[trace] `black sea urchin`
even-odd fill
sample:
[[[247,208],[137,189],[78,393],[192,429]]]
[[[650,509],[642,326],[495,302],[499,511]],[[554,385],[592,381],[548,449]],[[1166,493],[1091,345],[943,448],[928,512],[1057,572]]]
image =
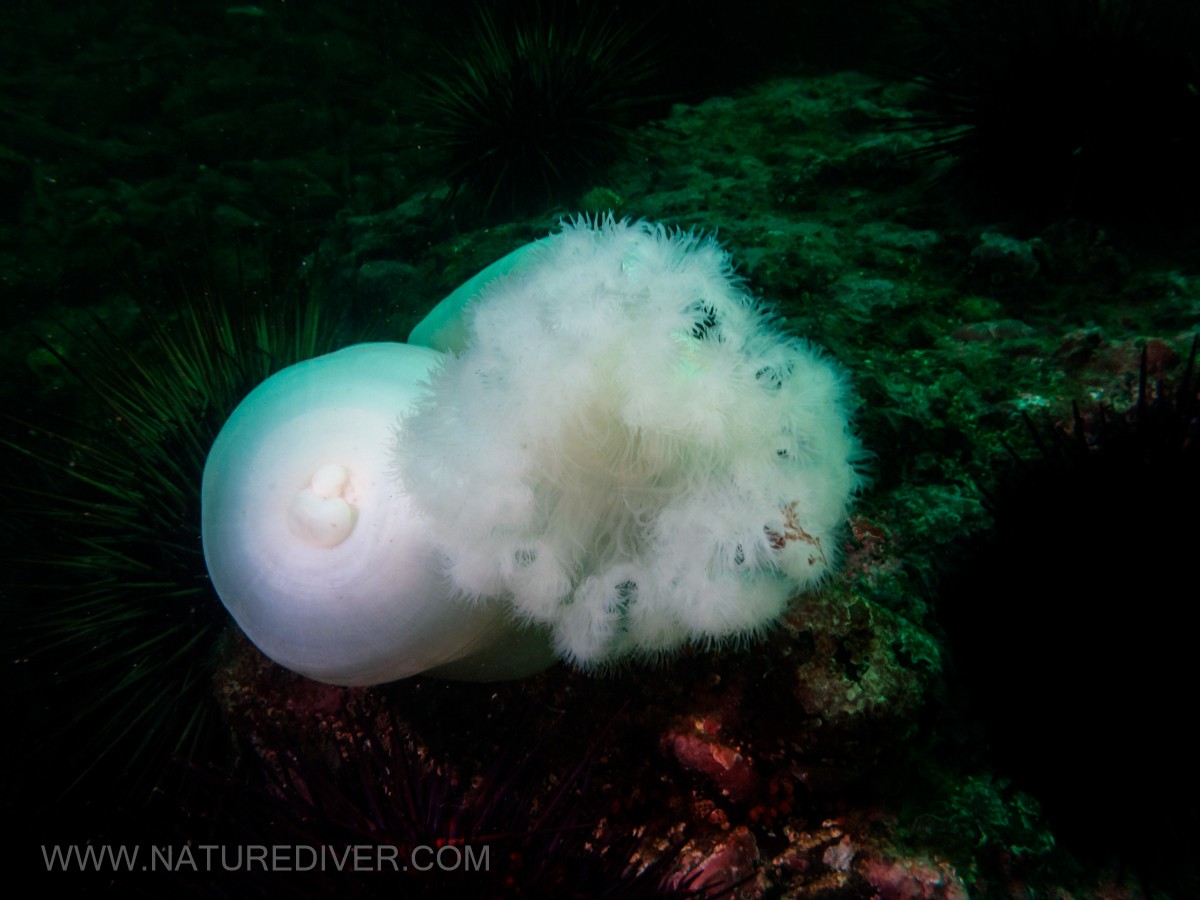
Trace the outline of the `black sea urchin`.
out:
[[[650,85],[657,68],[656,46],[638,25],[621,20],[616,12],[601,13],[599,5],[587,5],[583,12],[562,3],[528,9],[514,3],[503,17],[480,5],[471,42],[464,50],[443,49],[440,70],[429,73],[422,82],[412,111],[421,124],[421,146],[432,155],[441,174],[450,184],[452,199],[469,199],[483,216],[494,210],[509,213],[528,212],[583,187],[631,141],[632,129],[658,101]]]
[[[1061,844],[1091,862],[1116,858],[1134,865],[1148,884],[1192,897],[1200,884],[1193,849],[1200,836],[1200,790],[1191,737],[1196,686],[1194,642],[1198,633],[1196,555],[1200,527],[1200,408],[1194,343],[1191,360],[1174,390],[1146,385],[1144,356],[1136,406],[1124,413],[1102,408],[1087,420],[1077,412],[1072,431],[1030,428],[1037,450],[1015,461],[988,496],[995,527],[947,589],[941,611],[963,686],[969,690],[974,715],[985,725],[995,769],[1038,798]]]
[[[1200,192],[1200,59],[1194,51],[1200,36],[1200,14],[1195,3],[1170,0],[968,0],[935,3],[918,14],[929,37],[928,62],[918,81],[925,88],[915,126],[932,130],[933,138],[921,153],[952,158],[961,185],[1003,211],[1032,219],[1074,214],[1116,221],[1127,217],[1195,221]]]
[[[212,644],[226,618],[207,580],[200,542],[199,492],[204,461],[215,432],[244,393],[274,370],[327,349],[328,336],[314,304],[265,299],[247,288],[223,291],[185,287],[204,280],[178,272],[163,305],[137,295],[145,331],[140,339],[119,339],[97,319],[89,333],[75,335],[73,351],[54,351],[82,411],[58,419],[41,410],[14,410],[2,418],[5,486],[10,512],[4,537],[10,554],[3,587],[4,641],[10,662],[5,699],[12,736],[5,747],[22,776],[8,784],[19,803],[45,811],[38,823],[54,841],[89,837],[118,817],[121,807],[137,807],[160,781],[172,756],[196,756],[208,739]]]
[[[591,712],[563,713],[548,722],[531,710],[493,721],[472,721],[467,741],[453,740],[454,751],[436,750],[418,739],[410,723],[394,711],[421,690],[410,685],[405,690],[326,693],[320,707],[323,727],[315,728],[302,698],[265,716],[257,706],[270,707],[269,698],[257,695],[249,708],[232,712],[236,732],[253,722],[243,746],[244,778],[226,779],[203,773],[216,800],[175,839],[180,843],[218,845],[231,856],[244,846],[265,845],[308,848],[314,860],[319,852],[327,864],[312,867],[293,888],[298,896],[433,897],[720,897],[732,888],[691,889],[697,874],[681,870],[685,833],[650,841],[641,830],[627,831],[606,821],[613,789],[595,776],[610,729]],[[244,865],[241,872],[217,873],[216,884],[229,884],[239,896],[260,876],[270,884],[270,896],[292,896],[277,877]],[[360,850],[342,869],[328,862],[349,847]],[[475,706],[469,689],[454,692],[468,710]],[[464,710],[440,709],[446,719]],[[308,743],[315,734],[323,753]]]

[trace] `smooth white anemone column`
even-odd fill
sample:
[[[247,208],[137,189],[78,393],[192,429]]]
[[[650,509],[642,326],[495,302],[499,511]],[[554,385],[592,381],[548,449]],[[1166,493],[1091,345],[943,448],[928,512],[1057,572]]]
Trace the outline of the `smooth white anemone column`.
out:
[[[486,680],[521,677],[546,667],[554,660],[545,632],[517,623],[507,601],[463,599],[445,577],[443,560],[429,537],[428,523],[416,512],[396,474],[391,450],[405,417],[425,391],[425,382],[443,354],[427,348],[404,344],[374,343],[357,345],[289,367],[263,382],[238,406],[215,441],[205,467],[202,492],[202,537],[209,574],[220,598],[248,637],[270,658],[288,668],[318,680],[341,685],[379,684],[425,671],[451,678]]]

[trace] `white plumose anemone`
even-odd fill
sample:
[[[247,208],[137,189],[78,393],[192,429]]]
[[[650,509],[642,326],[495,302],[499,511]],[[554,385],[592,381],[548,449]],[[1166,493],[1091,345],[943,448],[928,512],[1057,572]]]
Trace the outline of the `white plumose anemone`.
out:
[[[255,389],[234,412],[213,445],[204,473],[202,529],[206,562],[219,596],[251,640],[276,662],[319,680],[348,685],[380,683],[421,672],[480,680],[518,677],[541,670],[558,654],[585,667],[758,633],[779,617],[791,596],[824,578],[836,556],[836,536],[862,478],[855,467],[863,452],[848,428],[846,381],[818,350],[784,333],[734,274],[729,257],[712,238],[609,218],[579,221],[494,263],[437,306],[404,344],[361,344],[283,370]]]
[[[856,466],[863,453],[848,427],[846,380],[818,350],[784,333],[734,274],[729,256],[713,238],[610,218],[566,223],[561,232],[515,252],[448,297],[413,334],[460,355],[444,358],[398,436],[396,458],[402,482],[446,560],[446,573],[458,593],[484,606],[503,595],[522,619],[550,629],[559,655],[586,667],[633,655],[656,656],[690,642],[706,643],[759,632],[780,615],[791,596],[823,579],[837,555],[836,537],[861,478]]]
[[[446,677],[482,680],[521,677],[553,662],[545,635],[515,622],[507,603],[465,603],[445,578],[441,557],[429,537],[429,530],[392,472],[391,446],[397,429],[424,390],[422,383],[443,354],[407,344],[361,344],[287,368],[261,383],[238,407],[220,432],[206,463],[202,489],[202,534],[206,561],[214,587],[239,626],[265,654],[286,667],[321,681],[346,685],[378,684],[428,670]]]

